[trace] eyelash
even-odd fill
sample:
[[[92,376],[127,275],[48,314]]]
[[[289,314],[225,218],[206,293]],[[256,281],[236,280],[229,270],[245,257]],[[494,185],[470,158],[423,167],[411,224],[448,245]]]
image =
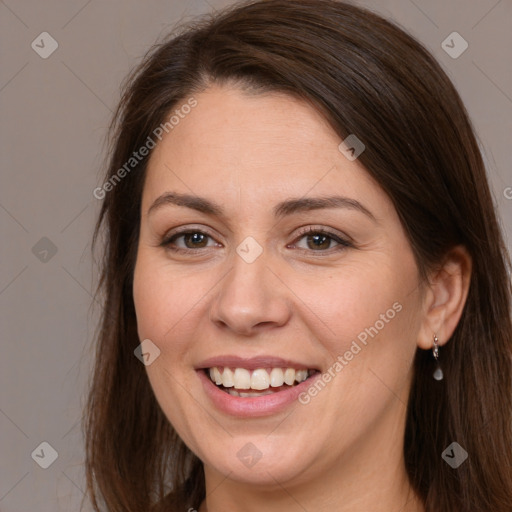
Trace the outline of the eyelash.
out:
[[[296,242],[308,235],[323,235],[338,243],[339,245],[335,247],[333,252],[332,248],[325,250],[320,250],[298,249],[304,252],[315,253],[325,253],[329,254],[354,246],[351,242],[342,238],[334,233],[322,228],[315,228],[311,226],[300,231],[296,239]],[[201,234],[213,239],[213,237],[204,231],[197,229],[188,229],[186,230],[180,231],[164,238],[164,239],[159,245],[173,252],[184,254],[197,254],[197,252],[208,248],[189,249],[191,248],[181,248],[173,247],[172,244],[179,238],[189,234]]]

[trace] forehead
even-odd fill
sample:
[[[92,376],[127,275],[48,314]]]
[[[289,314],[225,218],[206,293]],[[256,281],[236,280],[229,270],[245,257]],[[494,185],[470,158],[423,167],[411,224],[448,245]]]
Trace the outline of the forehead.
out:
[[[382,199],[382,192],[358,160],[350,161],[338,149],[341,139],[322,116],[310,105],[290,96],[279,93],[254,94],[227,87],[213,87],[193,96],[198,104],[182,117],[156,146],[149,162],[142,207],[166,190],[220,197],[226,200],[248,201],[255,206],[274,197],[315,195],[337,193],[355,196],[365,196],[371,201]],[[181,107],[177,104],[173,111]]]

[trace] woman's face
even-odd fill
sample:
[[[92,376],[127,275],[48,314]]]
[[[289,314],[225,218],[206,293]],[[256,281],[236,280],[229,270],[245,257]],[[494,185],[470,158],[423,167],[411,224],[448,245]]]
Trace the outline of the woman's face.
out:
[[[150,339],[151,364],[145,367],[158,402],[180,437],[204,462],[207,474],[230,475],[230,479],[273,486],[296,483],[321,477],[325,479],[366,463],[384,468],[393,454],[401,453],[406,407],[422,312],[418,270],[410,246],[393,205],[357,159],[349,159],[338,149],[341,140],[314,108],[282,94],[251,94],[229,87],[213,87],[195,96],[196,106],[185,110],[151,155],[142,199],[141,226],[133,289],[140,340]],[[211,373],[224,387],[214,384],[207,374]]]

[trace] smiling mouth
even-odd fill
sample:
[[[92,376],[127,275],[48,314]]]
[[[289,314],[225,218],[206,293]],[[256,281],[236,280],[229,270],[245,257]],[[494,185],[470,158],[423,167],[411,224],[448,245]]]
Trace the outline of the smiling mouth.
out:
[[[294,387],[310,378],[319,371],[314,369],[276,368],[259,368],[254,370],[250,370],[243,368],[213,367],[204,370],[209,379],[221,390],[235,397],[258,397],[279,392]]]

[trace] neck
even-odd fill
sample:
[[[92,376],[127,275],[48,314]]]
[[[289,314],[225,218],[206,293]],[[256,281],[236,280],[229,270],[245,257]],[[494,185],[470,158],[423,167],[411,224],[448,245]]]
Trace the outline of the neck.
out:
[[[234,512],[258,512],[262,510],[269,512],[280,512],[284,509],[288,512],[304,512],[304,510],[314,510],[318,512],[325,512],[335,510],[339,512],[353,512],[357,511],[388,512],[392,510],[403,512],[426,512],[423,504],[408,483],[402,482],[398,485],[381,489],[372,488],[371,484],[367,486],[361,486],[357,492],[354,487],[345,493],[346,485],[340,490],[339,482],[316,489],[314,496],[304,488],[300,489],[281,485],[279,490],[272,491],[267,489],[263,492],[258,489],[248,489],[239,483],[225,479],[222,485],[225,489],[210,489],[207,493],[207,498],[201,505],[198,512],[223,512],[227,510]]]

